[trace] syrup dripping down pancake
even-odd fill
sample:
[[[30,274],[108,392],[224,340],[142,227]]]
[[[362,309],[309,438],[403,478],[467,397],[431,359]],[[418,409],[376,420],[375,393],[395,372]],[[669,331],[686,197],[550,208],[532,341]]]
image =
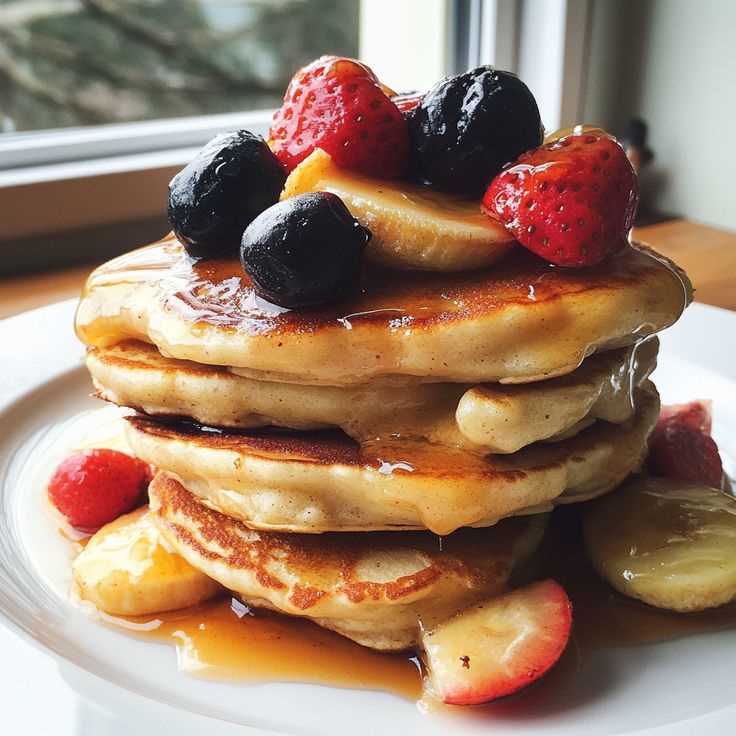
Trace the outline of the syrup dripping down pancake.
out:
[[[598,266],[585,269],[557,269],[519,247],[490,269],[456,274],[396,272],[367,267],[359,289],[349,300],[320,308],[289,311],[258,299],[236,259],[190,260],[177,240],[169,239],[108,262],[91,274],[77,312],[76,327],[79,338],[89,346],[107,347],[131,338],[154,344],[164,356],[223,367],[254,378],[303,384],[352,385],[383,377],[409,376],[430,382],[529,382],[566,374],[578,367],[586,356],[600,350],[629,345],[674,323],[690,300],[692,290],[686,276],[671,263],[644,248],[627,247]]]
[[[551,509],[554,504],[583,501],[612,490],[640,466],[646,451],[647,438],[659,414],[659,398],[650,382],[638,391],[636,416],[621,426],[600,421],[575,436],[555,443],[534,444],[514,454],[484,456],[421,441],[397,440],[356,443],[341,432],[224,431],[136,416],[128,419],[127,439],[136,456],[173,475],[208,506],[258,529],[310,533],[333,531],[359,531],[425,529],[444,535],[464,526],[491,526],[504,517]]]

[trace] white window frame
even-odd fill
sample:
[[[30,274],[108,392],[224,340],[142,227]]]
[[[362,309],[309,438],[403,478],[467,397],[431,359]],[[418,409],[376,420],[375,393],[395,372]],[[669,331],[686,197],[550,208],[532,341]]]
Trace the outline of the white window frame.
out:
[[[151,217],[163,212],[166,182],[210,137],[223,130],[244,127],[265,135],[271,119],[271,111],[256,111],[52,131],[0,135],[0,250],[4,241],[72,229]],[[403,89],[410,87],[422,89],[447,72],[455,72],[487,62],[519,73],[537,95],[548,129],[577,121],[582,101],[582,64],[586,50],[586,35],[579,22],[582,13],[587,18],[589,0],[400,0],[361,0],[361,57]],[[539,27],[545,30],[543,53],[539,53]],[[390,28],[385,25],[386,12],[391,12]]]
[[[134,123],[109,124],[77,128],[6,134],[0,136],[0,173],[14,169],[125,155],[170,149],[197,147],[222,130],[246,127],[265,134],[271,119],[271,110],[254,111],[157,120]]]

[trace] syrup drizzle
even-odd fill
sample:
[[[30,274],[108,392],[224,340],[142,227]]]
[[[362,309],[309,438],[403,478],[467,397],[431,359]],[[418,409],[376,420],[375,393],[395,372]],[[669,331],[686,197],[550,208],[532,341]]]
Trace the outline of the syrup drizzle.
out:
[[[667,270],[683,288],[683,304],[691,298],[683,276],[673,264],[647,248],[633,248],[634,256],[627,252],[615,254],[601,267],[579,271],[558,269],[520,248],[515,249],[490,270],[462,273],[403,272],[400,280],[378,267],[367,267],[359,292],[343,304],[295,312],[272,304],[255,295],[250,280],[234,258],[190,259],[172,235],[161,241],[111,260],[92,273],[85,287],[83,299],[99,287],[147,282],[158,288],[167,306],[191,322],[241,329],[252,335],[296,328],[307,332],[318,325],[329,325],[351,331],[361,321],[378,321],[402,330],[416,321],[446,320],[494,308],[506,302],[544,301],[563,293],[578,293],[597,283],[625,282],[657,264]],[[95,331],[94,324],[86,323],[82,329],[89,334]]]
[[[415,653],[387,654],[369,650],[310,622],[260,610],[254,612],[235,599],[225,597],[188,609],[153,616],[121,620],[106,618],[130,636],[170,644],[176,647],[178,668],[188,675],[216,680],[313,682],[332,686],[384,690],[415,701],[422,696],[422,670]],[[583,549],[579,511],[572,506],[555,511],[546,537],[528,572],[530,578],[553,577],[563,585],[573,601],[574,621],[572,641],[554,676],[544,678],[534,689],[520,693],[516,698],[539,698],[539,689],[569,689],[577,668],[566,665],[565,660],[593,657],[597,650],[659,643],[694,635],[725,630],[736,630],[736,604],[694,614],[679,614],[657,609],[620,595],[607,586],[594,572]]]
[[[645,248],[629,247],[611,255],[603,264],[586,269],[557,269],[522,248],[514,248],[493,268],[457,273],[395,272],[366,263],[359,285],[347,300],[302,310],[284,310],[257,298],[252,283],[235,258],[191,260],[173,237],[103,265],[90,276],[77,312],[76,333],[85,344],[103,347],[131,338],[152,342],[167,356],[229,366],[246,377],[282,382],[332,385],[361,385],[374,379],[401,376],[429,381],[463,381],[498,380],[511,383],[541,380],[572,372],[590,353],[616,345],[622,330],[633,340],[672,323],[691,296],[675,266],[651,256]],[[639,309],[624,307],[620,316],[584,309],[584,304],[613,293]],[[489,328],[515,322],[519,328],[531,336],[521,353],[511,328]],[[464,327],[469,340],[457,333],[450,341],[445,335],[452,326]],[[472,335],[480,330],[488,332],[486,342]],[[530,285],[534,290],[535,302],[528,301]],[[580,309],[581,321],[569,317]]]

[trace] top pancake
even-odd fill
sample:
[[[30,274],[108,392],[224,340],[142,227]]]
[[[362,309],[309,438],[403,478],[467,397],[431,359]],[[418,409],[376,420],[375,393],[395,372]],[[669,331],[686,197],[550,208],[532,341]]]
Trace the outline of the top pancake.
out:
[[[692,289],[686,276],[667,260],[642,247],[628,247],[592,269],[561,269],[548,264],[519,247],[493,268],[459,274],[435,274],[367,269],[355,294],[343,302],[306,310],[284,310],[258,298],[236,259],[191,260],[177,241],[171,238],[108,262],[90,275],[76,317],[77,336],[88,345],[106,347],[131,337],[155,344],[164,356],[233,368],[236,372],[262,379],[307,384],[346,385],[363,383],[378,377],[410,376],[432,381],[468,382],[489,381],[520,383],[566,374],[597,350],[627,345],[674,323],[690,300]]]

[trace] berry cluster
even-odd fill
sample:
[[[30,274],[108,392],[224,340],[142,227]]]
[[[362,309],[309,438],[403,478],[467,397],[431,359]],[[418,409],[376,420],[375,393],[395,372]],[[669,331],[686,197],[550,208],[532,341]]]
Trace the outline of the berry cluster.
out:
[[[318,148],[326,152],[337,166],[358,175],[388,179],[411,179],[435,190],[481,201],[482,212],[499,221],[520,244],[555,265],[571,267],[594,266],[627,241],[638,201],[638,180],[620,145],[604,132],[579,130],[542,146],[543,129],[537,104],[529,88],[514,74],[485,66],[440,81],[425,93],[397,94],[381,82],[369,67],[352,59],[325,55],[299,70],[288,85],[282,106],[275,112],[267,141],[244,130],[217,137],[170,183],[169,214],[174,232],[192,257],[207,257],[240,251],[242,265],[262,297],[286,307],[305,307],[341,298],[348,293],[358,277],[361,257],[370,233],[330,201],[306,200],[280,204],[265,220],[259,216],[277,204],[287,175]]]

